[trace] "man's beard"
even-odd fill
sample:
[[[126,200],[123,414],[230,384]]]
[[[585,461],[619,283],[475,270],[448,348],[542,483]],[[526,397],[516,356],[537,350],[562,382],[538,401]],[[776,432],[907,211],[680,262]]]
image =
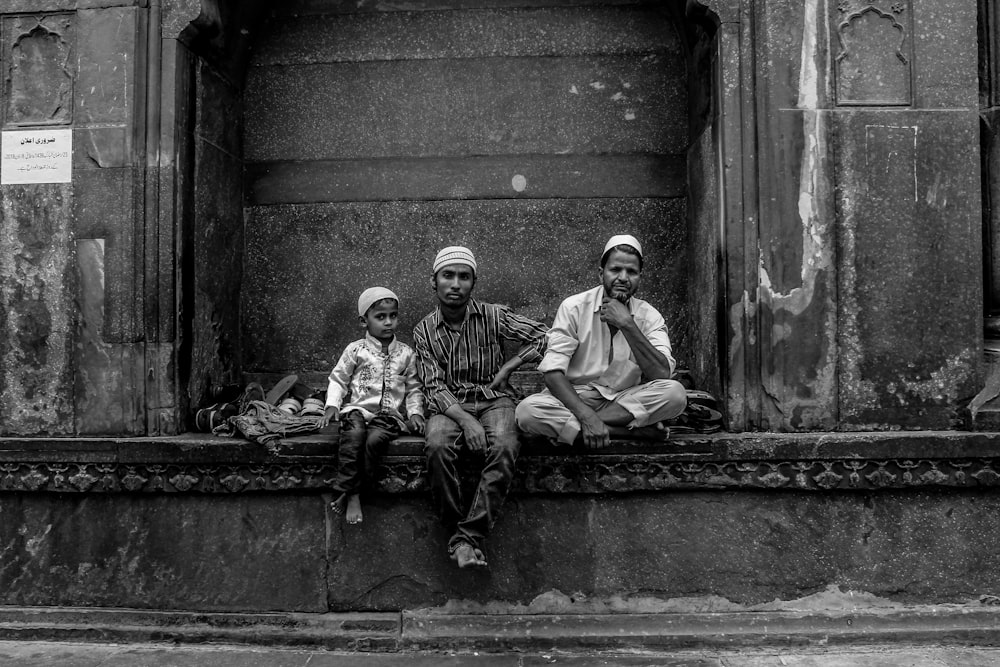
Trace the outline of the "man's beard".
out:
[[[630,297],[627,291],[624,293],[617,293],[612,290],[609,294],[608,290],[605,290],[608,297],[616,300],[625,305],[629,305],[628,304]]]

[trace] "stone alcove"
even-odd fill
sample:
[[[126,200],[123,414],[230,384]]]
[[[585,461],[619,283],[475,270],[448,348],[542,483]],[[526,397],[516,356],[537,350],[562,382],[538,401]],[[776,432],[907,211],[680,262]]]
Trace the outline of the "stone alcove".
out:
[[[295,371],[319,384],[345,344],[358,335],[353,303],[368,284],[388,284],[402,296],[404,336],[433,305],[427,268],[437,247],[465,243],[480,255],[478,298],[503,302],[532,317],[550,322],[561,297],[593,285],[600,246],[608,235],[630,230],[646,243],[648,260],[643,295],[665,312],[678,357],[711,392],[722,392],[725,354],[718,324],[723,297],[719,179],[718,20],[701,6],[683,3],[619,3],[577,2],[413,3],[397,8],[302,0],[271,9],[248,4],[208,6],[184,33],[189,108],[188,199],[182,211],[180,379],[192,405],[204,401],[212,386]]]

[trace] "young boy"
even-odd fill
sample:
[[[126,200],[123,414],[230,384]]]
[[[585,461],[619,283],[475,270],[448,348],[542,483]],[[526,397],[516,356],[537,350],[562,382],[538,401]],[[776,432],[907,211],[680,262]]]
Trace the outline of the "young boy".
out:
[[[391,291],[382,287],[372,287],[363,292],[358,301],[359,321],[367,332],[365,337],[348,345],[330,375],[322,427],[340,419],[340,440],[337,473],[333,488],[338,495],[330,507],[336,514],[344,513],[348,523],[355,524],[363,520],[359,494],[363,485],[369,481],[389,442],[398,436],[404,426],[411,432],[424,433],[424,400],[416,368],[416,357],[413,349],[395,338],[398,316],[398,297]]]

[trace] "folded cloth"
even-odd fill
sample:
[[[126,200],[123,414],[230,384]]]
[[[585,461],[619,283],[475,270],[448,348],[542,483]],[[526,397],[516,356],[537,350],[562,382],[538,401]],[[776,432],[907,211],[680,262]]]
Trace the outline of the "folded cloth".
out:
[[[248,403],[242,413],[229,419],[212,430],[215,435],[234,436],[238,433],[249,440],[263,444],[267,444],[288,435],[317,431],[323,415],[305,417],[290,415],[264,401],[255,400]]]

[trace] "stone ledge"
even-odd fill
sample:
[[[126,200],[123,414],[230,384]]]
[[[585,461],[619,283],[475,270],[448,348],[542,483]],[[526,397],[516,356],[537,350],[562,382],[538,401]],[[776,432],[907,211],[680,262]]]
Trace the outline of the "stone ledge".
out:
[[[857,608],[849,610],[724,612],[720,613],[536,614],[447,614],[435,610],[380,613],[246,613],[160,612],[107,608],[0,607],[0,640],[126,642],[215,643],[312,648],[367,652],[462,651],[733,649],[799,646],[857,646],[895,644],[935,645],[949,643],[984,646],[1000,644],[1000,611],[961,604],[884,609]]]
[[[60,641],[206,643],[217,642],[278,646],[303,646],[345,651],[397,651],[399,644],[401,620],[398,612],[378,613],[220,613],[192,611],[151,611],[115,608],[27,607],[0,607],[0,639],[27,641],[55,640]]]
[[[403,612],[402,641],[403,648],[422,650],[473,649],[495,651],[561,649],[565,650],[652,649],[719,649],[744,647],[837,646],[897,643],[960,643],[964,645],[996,645],[1000,637],[1000,614],[992,610],[971,610],[955,607],[946,611],[939,607],[923,607],[888,612],[865,610],[818,612],[751,612],[589,615],[504,615],[484,616],[438,615],[421,612]]]
[[[522,453],[514,492],[543,493],[592,493],[747,488],[808,491],[847,491],[921,487],[1000,487],[1000,432],[913,431],[893,432],[781,434],[763,433],[681,436],[664,443],[644,441],[618,441],[597,453],[558,446],[545,441],[527,441]],[[0,491],[39,492],[181,492],[226,493],[328,489],[334,472],[330,443],[317,436],[290,438],[268,446],[242,440],[197,434],[158,438],[0,438]],[[426,491],[421,438],[403,438],[394,442],[383,462],[377,488],[384,493],[405,493]]]

